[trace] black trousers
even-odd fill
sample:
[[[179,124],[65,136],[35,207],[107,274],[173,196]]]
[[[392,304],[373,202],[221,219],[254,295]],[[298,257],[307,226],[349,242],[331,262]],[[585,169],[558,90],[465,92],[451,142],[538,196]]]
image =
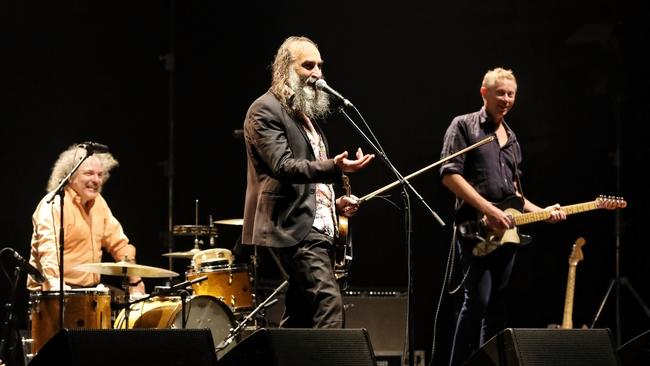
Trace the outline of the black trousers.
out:
[[[312,230],[305,240],[294,246],[277,250],[281,262],[289,277],[289,284],[285,298],[285,308],[280,327],[299,328],[342,328],[344,323],[343,302],[339,286],[333,270],[334,256],[334,249],[332,238]]]
[[[463,252],[462,245],[456,243],[460,254],[460,262],[464,273],[468,273],[464,283],[464,300],[457,321],[450,362],[450,366],[461,365],[466,359],[489,339],[505,328],[507,320],[507,301],[508,287],[515,259],[515,250],[511,247],[502,247],[483,257],[474,257],[469,253]]]

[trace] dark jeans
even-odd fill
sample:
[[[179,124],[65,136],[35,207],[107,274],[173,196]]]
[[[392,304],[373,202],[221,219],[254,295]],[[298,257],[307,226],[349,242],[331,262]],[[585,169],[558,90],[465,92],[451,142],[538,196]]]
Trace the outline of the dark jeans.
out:
[[[343,328],[343,303],[341,293],[333,271],[334,255],[334,249],[331,237],[312,231],[304,241],[292,247],[286,248],[279,248],[277,252],[281,262],[289,276],[289,285],[285,298],[285,310],[282,318],[281,327],[299,328]]]
[[[460,262],[464,273],[469,272],[464,283],[464,301],[458,317],[450,361],[450,366],[461,365],[475,351],[489,339],[505,328],[507,319],[506,298],[507,289],[515,258],[515,248],[504,246],[483,257],[475,257],[470,253],[463,253],[458,244],[460,254]]]

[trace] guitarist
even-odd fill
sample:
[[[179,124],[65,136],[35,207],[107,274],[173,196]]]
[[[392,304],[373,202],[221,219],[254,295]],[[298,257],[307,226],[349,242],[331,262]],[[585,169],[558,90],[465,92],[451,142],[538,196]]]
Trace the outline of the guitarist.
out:
[[[519,180],[521,160],[521,149],[514,132],[503,118],[514,105],[518,85],[512,71],[496,67],[485,74],[480,90],[484,105],[479,111],[455,117],[446,131],[441,156],[445,157],[491,135],[496,135],[497,139],[447,161],[440,169],[443,184],[457,197],[457,207],[469,205],[489,232],[502,233],[515,226],[508,214],[494,204],[512,196],[521,198],[521,210],[528,212],[544,210],[523,197]],[[454,232],[456,245],[459,249],[461,267],[463,271],[464,300],[457,321],[450,362],[452,366],[461,365],[471,354],[492,337],[505,328],[506,316],[504,297],[516,254],[512,247],[501,247],[486,256],[475,256],[467,250],[467,242]],[[555,222],[566,219],[566,213],[557,204],[544,209],[553,211],[547,222]],[[460,223],[457,216],[456,224]]]

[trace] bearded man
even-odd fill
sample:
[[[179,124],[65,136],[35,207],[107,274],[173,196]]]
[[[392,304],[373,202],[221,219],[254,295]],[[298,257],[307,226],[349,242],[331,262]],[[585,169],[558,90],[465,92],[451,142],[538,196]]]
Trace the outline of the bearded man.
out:
[[[281,327],[306,328],[341,328],[344,324],[342,295],[334,273],[334,239],[337,234],[337,218],[339,214],[348,217],[354,215],[359,207],[355,196],[336,198],[332,184],[340,182],[344,173],[353,173],[367,166],[374,158],[374,154],[364,154],[359,147],[354,159],[349,159],[347,150],[329,159],[327,140],[317,122],[330,114],[330,99],[326,93],[314,87],[314,83],[323,77],[322,70],[323,62],[317,45],[309,38],[292,36],[287,38],[279,48],[272,66],[273,77],[270,89],[251,104],[244,119],[244,133],[247,156],[247,181],[242,240],[243,244],[271,247],[288,275],[289,286],[285,296],[285,308],[281,323]]]

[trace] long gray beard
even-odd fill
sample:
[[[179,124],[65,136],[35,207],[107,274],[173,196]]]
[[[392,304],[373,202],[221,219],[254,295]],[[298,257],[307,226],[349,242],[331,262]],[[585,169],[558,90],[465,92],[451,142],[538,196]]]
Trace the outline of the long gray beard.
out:
[[[317,90],[312,86],[307,84],[305,80],[301,80],[299,76],[292,70],[289,79],[289,86],[295,93],[290,101],[290,108],[296,112],[301,112],[311,119],[318,120],[322,119],[330,114],[330,106],[329,95],[321,90]]]

